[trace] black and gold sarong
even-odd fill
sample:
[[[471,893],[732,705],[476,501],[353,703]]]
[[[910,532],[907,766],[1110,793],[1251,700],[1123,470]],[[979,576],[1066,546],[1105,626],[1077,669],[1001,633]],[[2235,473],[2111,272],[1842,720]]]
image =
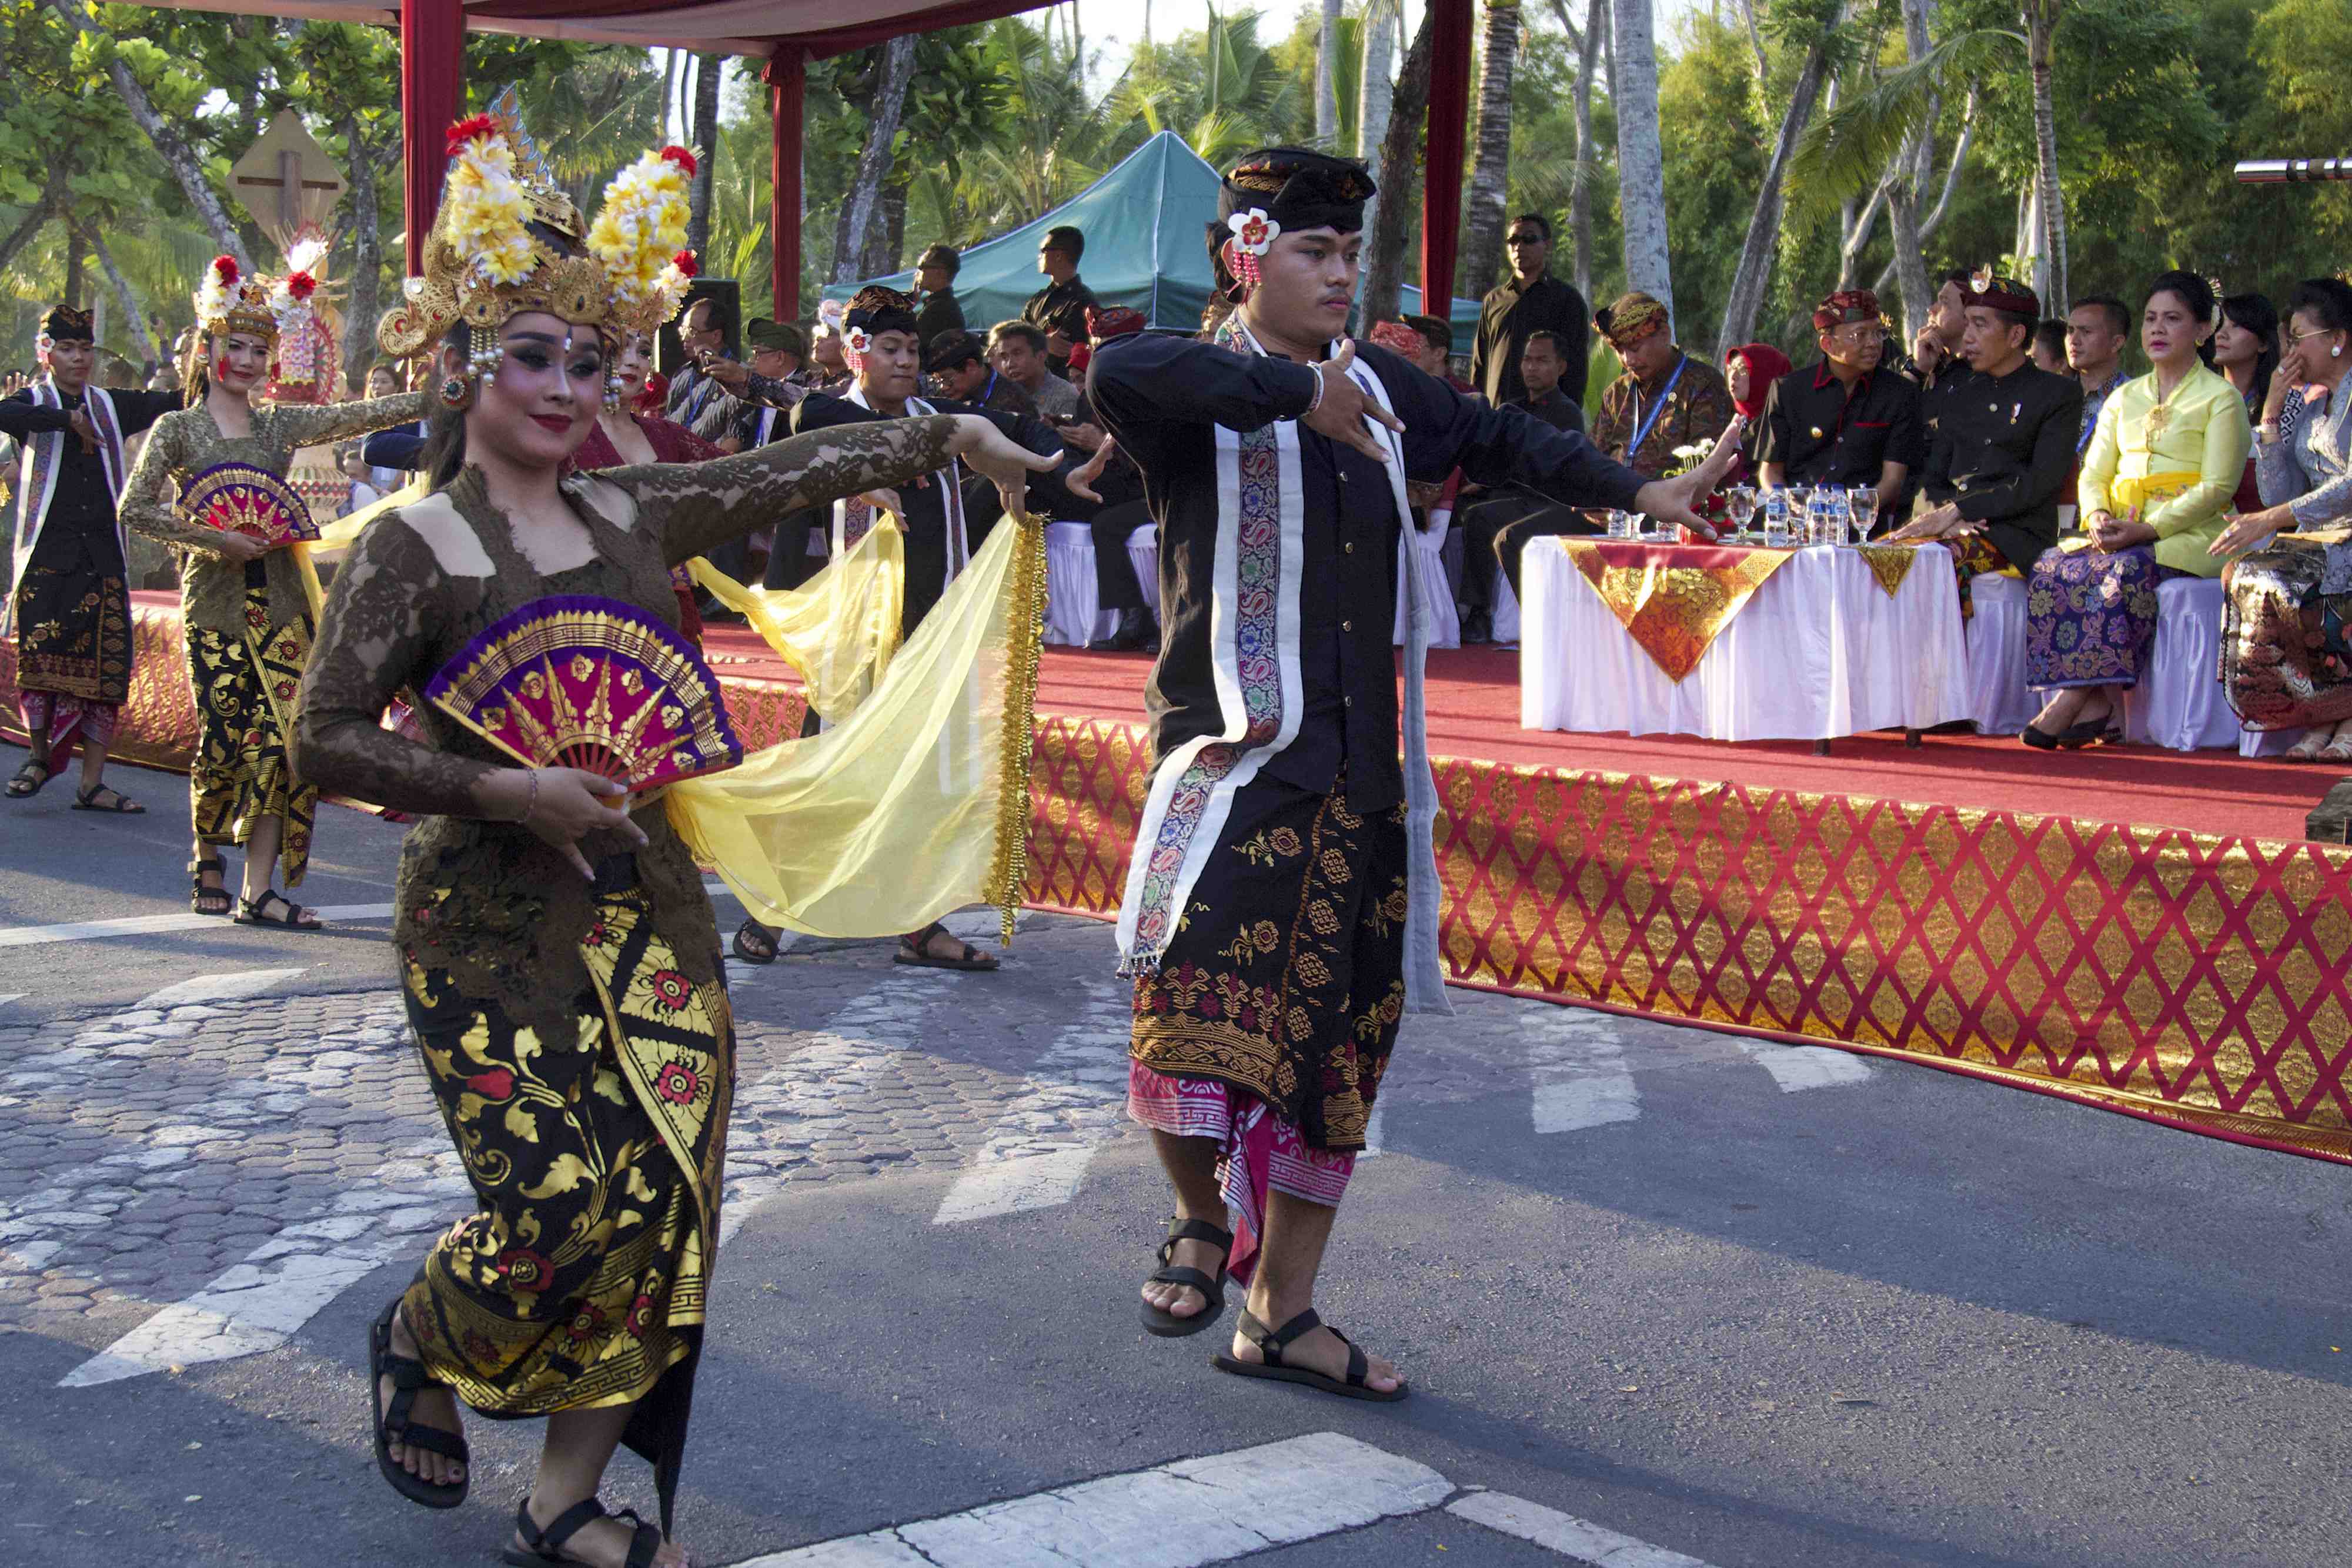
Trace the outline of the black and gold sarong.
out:
[[[556,1049],[491,1005],[464,998],[446,971],[404,964],[407,1009],[437,1098],[481,1207],[439,1239],[404,1299],[404,1312],[430,1371],[474,1410],[495,1418],[530,1417],[564,1410],[636,1405],[625,1440],[655,1465],[667,1528],[683,1448],[715,1248],[727,1119],[733,1089],[733,1030],[724,985],[688,980],[656,928],[646,894],[635,888],[599,894],[596,918],[581,949],[590,975],[574,1045]]]
[[[203,843],[246,845],[257,821],[273,815],[281,820],[280,860],[288,887],[300,885],[307,869],[318,791],[296,779],[287,750],[301,681],[315,633],[307,612],[276,627],[269,623],[268,587],[249,572],[244,604],[245,632],[235,638],[191,625],[186,632],[190,677],[199,720],[198,750],[190,773],[194,834]]]

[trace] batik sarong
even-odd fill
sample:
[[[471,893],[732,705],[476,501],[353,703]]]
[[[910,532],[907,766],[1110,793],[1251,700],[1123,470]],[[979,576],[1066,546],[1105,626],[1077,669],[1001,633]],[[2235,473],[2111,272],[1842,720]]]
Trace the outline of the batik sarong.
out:
[[[52,768],[62,768],[79,739],[99,746],[110,746],[121,705],[127,700],[132,663],[132,641],[127,587],[121,576],[103,574],[83,561],[56,567],[37,559],[25,570],[14,599],[20,712],[29,732],[47,732]]]
[[[2352,618],[2352,544],[2284,535],[2234,563],[2225,603],[2221,673],[2231,705],[2250,731],[2305,729],[2352,718],[2352,644],[2347,643],[2347,624]]]
[[[2049,549],[2036,562],[2029,584],[2025,683],[2034,688],[2136,686],[2152,643],[2158,614],[2158,588],[2163,581],[2187,574],[2158,563],[2152,546],[2138,546],[2115,552]]]
[[[1956,573],[1960,611],[1964,621],[1973,618],[1972,580],[1979,575],[1992,575],[2021,580],[2024,574],[1982,533],[1948,538],[1942,541],[1951,553]]]
[[[1268,1188],[1336,1204],[1364,1136],[1402,1013],[1407,847],[1402,808],[1365,817],[1348,809],[1342,793],[1313,794],[1274,780],[1257,780],[1235,793],[1231,812],[1192,888],[1159,967],[1135,975],[1129,1109],[1136,1121],[1171,1134],[1218,1138],[1225,1155],[1227,1195],[1249,1240],[1236,1237],[1235,1269],[1254,1251]]]
[[[635,1405],[625,1440],[655,1465],[667,1527],[682,1452],[714,1259],[727,1119],[732,1095],[734,1034],[723,984],[689,981],[657,931],[645,894],[632,887],[604,894],[582,952],[592,983],[580,1000],[577,1041],[558,1050],[490,1005],[460,996],[446,971],[404,964],[406,1007],[431,1082],[480,1207],[438,1239],[404,1300],[404,1313],[428,1368],[471,1408],[493,1418],[531,1417],[565,1410]]]
[[[190,773],[194,834],[202,843],[246,845],[259,821],[274,815],[281,821],[280,860],[288,887],[300,885],[306,870],[318,791],[295,779],[287,745],[315,627],[307,612],[275,628],[268,623],[268,589],[248,581],[244,606],[246,632],[235,638],[194,626],[186,632],[190,676],[199,721],[198,749]]]

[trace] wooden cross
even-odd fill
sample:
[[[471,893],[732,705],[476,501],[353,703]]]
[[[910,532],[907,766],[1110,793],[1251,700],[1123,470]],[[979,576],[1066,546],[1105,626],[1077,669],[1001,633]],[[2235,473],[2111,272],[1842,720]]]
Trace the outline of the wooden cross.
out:
[[[346,186],[341,172],[293,110],[282,111],[233,167],[232,177],[236,196],[258,224],[282,235],[290,233],[306,219],[322,224]]]

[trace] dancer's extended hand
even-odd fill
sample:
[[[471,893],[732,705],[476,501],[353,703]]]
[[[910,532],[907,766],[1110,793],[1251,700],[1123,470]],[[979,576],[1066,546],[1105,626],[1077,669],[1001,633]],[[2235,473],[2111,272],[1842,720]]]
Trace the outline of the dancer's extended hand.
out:
[[[1104,472],[1117,450],[1116,438],[1106,433],[1089,460],[1065,477],[1065,487],[1074,495],[1085,499],[1099,503],[1102,498],[1094,487],[1095,483]]]
[[[1060,451],[1046,455],[1030,452],[1003,434],[992,421],[978,415],[955,415],[955,431],[950,442],[950,454],[997,486],[1006,516],[1018,517],[1026,514],[1025,491],[1029,475],[1052,471],[1063,459]]]
[[[1323,382],[1320,402],[1299,422],[1325,437],[1349,446],[1378,462],[1386,463],[1391,455],[1388,445],[1369,426],[1373,423],[1402,434],[1406,427],[1391,413],[1378,403],[1346,373],[1356,359],[1353,340],[1344,340],[1337,355],[1314,366]]]
[[[1637,493],[1633,508],[1658,523],[1675,525],[1691,529],[1710,541],[1717,537],[1715,528],[1696,511],[1696,506],[1713,492],[1738,456],[1745,421],[1737,414],[1715,443],[1707,458],[1689,473],[1649,482]]]

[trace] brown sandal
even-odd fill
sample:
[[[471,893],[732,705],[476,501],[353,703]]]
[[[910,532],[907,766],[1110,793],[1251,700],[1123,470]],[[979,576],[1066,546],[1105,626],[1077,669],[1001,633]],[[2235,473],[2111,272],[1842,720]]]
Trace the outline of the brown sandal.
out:
[[[893,956],[897,964],[982,973],[999,968],[998,959],[958,940],[963,951],[960,956],[941,957],[929,953],[929,944],[935,936],[951,936],[941,923],[935,921],[919,932],[901,936],[899,949]]]

